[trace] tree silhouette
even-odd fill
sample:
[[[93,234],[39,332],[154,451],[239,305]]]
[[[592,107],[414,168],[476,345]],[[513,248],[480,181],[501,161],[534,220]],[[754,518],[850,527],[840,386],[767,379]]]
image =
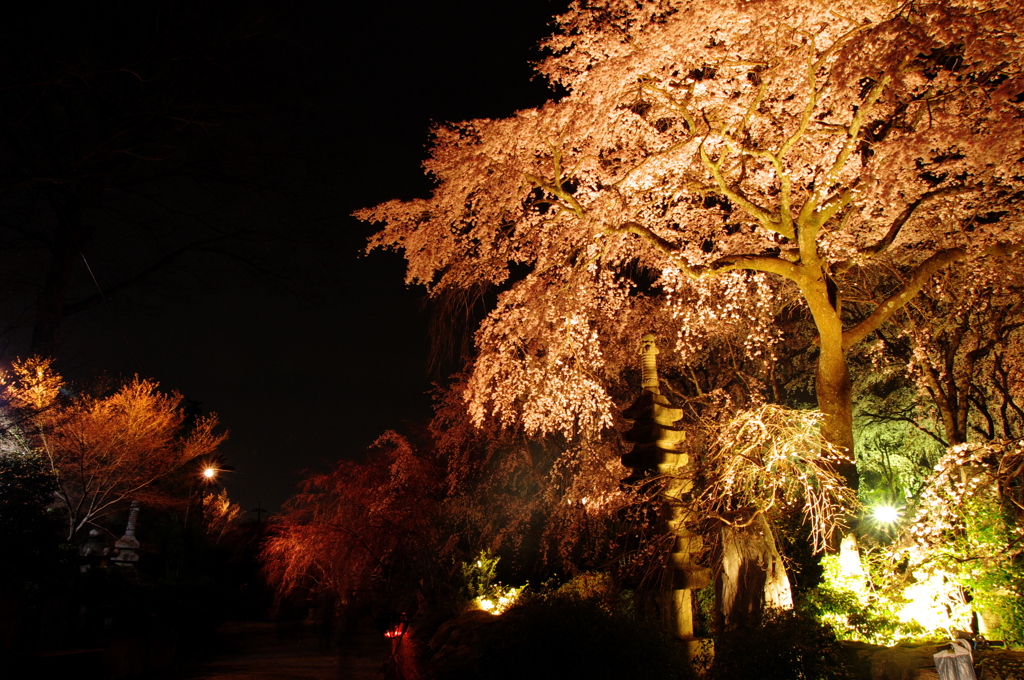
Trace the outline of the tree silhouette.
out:
[[[294,166],[258,121],[287,104],[289,95],[262,64],[280,51],[257,9],[162,2],[139,6],[116,3],[102,8],[71,5],[56,17],[48,7],[23,10],[27,16],[3,30],[0,50],[5,66],[0,82],[0,256],[4,268],[5,310],[12,326],[31,328],[30,352],[54,355],[64,319],[142,286],[167,285],[169,275],[180,293],[184,281],[209,283],[213,272],[229,264],[262,274],[283,271],[280,243],[301,241],[307,234],[294,223],[284,224],[271,209],[302,198],[287,185]],[[273,254],[267,250],[270,242],[280,244]]]

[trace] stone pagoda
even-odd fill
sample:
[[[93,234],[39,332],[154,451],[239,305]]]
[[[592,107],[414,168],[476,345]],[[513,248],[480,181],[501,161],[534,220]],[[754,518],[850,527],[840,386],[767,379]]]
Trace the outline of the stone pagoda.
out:
[[[138,551],[141,546],[135,535],[139,506],[137,501],[133,501],[130,508],[125,534],[114,543],[115,553],[116,553],[112,559],[116,564],[127,566],[133,566],[139,559]]]
[[[710,570],[695,563],[694,557],[702,548],[702,538],[690,528],[699,519],[688,503],[693,484],[693,465],[688,454],[680,451],[685,433],[675,425],[682,417],[682,410],[673,406],[661,392],[656,359],[658,352],[655,334],[647,333],[641,339],[642,388],[640,396],[622,415],[632,426],[623,436],[624,441],[634,445],[622,458],[622,464],[632,471],[623,483],[631,485],[649,483],[657,485],[660,505],[658,516],[664,523],[660,528],[669,531],[675,538],[667,569],[665,588],[665,612],[671,632],[678,638],[691,644],[691,652],[696,653],[698,645],[694,634],[691,591],[705,587],[710,583]]]

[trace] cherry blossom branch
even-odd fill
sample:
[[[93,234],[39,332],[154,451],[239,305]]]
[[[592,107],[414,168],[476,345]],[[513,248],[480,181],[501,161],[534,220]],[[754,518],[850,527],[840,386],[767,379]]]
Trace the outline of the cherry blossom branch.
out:
[[[907,206],[901,214],[895,219],[886,235],[876,244],[861,251],[864,255],[875,255],[883,251],[893,243],[902,229],[914,214],[918,207],[934,198],[964,193],[977,190],[976,187],[957,185],[926,192]]]
[[[690,278],[698,279],[734,270],[752,270],[776,274],[797,282],[802,275],[800,267],[794,263],[777,257],[747,254],[724,257],[702,266],[693,266],[678,256],[678,247],[646,227],[635,222],[626,222],[620,226],[606,228],[605,233],[614,234],[631,233],[641,237],[667,258],[679,269]]]
[[[843,351],[847,350],[859,342],[889,319],[894,313],[902,308],[920,291],[931,276],[946,266],[967,257],[968,253],[964,248],[953,248],[936,253],[917,266],[909,281],[880,304],[876,308],[868,317],[843,333]],[[998,244],[984,250],[983,255],[1005,256],[1020,251],[1023,247],[1019,244]]]
[[[557,184],[532,174],[523,172],[523,176],[532,184],[536,187],[542,189],[564,201],[573,212],[580,218],[585,217],[585,210],[579,202],[561,186]]]
[[[691,135],[696,134],[697,129],[697,125],[692,113],[689,109],[687,105],[692,98],[694,86],[693,82],[688,85],[686,97],[683,102],[679,102],[673,95],[663,88],[645,81],[641,86],[642,89],[646,89],[661,95],[666,99],[671,107],[678,111],[683,118]]]
[[[773,215],[766,209],[758,205],[737,190],[731,187],[722,173],[721,167],[724,160],[724,156],[713,162],[705,149],[703,140],[699,147],[700,160],[713,177],[718,188],[726,198],[739,206],[760,222],[765,228],[786,238],[791,239],[795,238],[795,231]]]
[[[890,76],[884,76],[870,90],[863,103],[857,110],[847,130],[847,138],[821,185],[827,187],[834,184],[837,176],[844,166],[860,140],[860,133],[869,112],[881,96],[891,80]]]

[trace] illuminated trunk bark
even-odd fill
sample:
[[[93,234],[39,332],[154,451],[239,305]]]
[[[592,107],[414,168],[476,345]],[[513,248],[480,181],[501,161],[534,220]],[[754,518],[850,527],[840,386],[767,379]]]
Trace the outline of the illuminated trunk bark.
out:
[[[748,526],[742,528],[723,526],[720,532],[720,569],[715,584],[718,607],[716,624],[719,630],[732,626],[758,623],[767,609],[793,609],[793,601],[791,587],[782,557],[778,550],[770,522],[759,513]]]
[[[823,274],[800,287],[809,306],[819,334],[820,348],[816,377],[816,389],[819,408],[823,414],[822,435],[826,441],[849,454],[849,461],[838,465],[836,470],[842,474],[850,488],[856,490],[858,486],[858,476],[854,460],[852,387],[843,342],[843,330],[840,312],[836,309],[838,303],[833,304]]]

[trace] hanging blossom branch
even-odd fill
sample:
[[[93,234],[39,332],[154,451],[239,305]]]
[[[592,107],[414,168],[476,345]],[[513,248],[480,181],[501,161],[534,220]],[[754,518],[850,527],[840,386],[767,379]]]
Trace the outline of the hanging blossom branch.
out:
[[[822,415],[819,411],[793,410],[770,403],[743,412],[722,426],[707,451],[705,466],[713,475],[696,501],[701,512],[728,524],[746,526],[759,514],[778,514],[799,506],[809,526],[815,552],[824,550],[835,531],[843,529],[843,520],[857,505],[856,495],[837,471],[838,465],[849,461],[848,455],[824,440],[820,433]]]
[[[905,535],[913,547],[910,555],[917,564],[924,565],[930,562],[980,563],[995,569],[1006,569],[1024,544],[1024,528],[1013,522],[1007,522],[1003,509],[1010,509],[1019,515],[1024,509],[1024,501],[1017,483],[1024,468],[1024,440],[997,440],[989,442],[961,444],[951,448],[935,467],[935,474],[922,494],[918,510]]]

